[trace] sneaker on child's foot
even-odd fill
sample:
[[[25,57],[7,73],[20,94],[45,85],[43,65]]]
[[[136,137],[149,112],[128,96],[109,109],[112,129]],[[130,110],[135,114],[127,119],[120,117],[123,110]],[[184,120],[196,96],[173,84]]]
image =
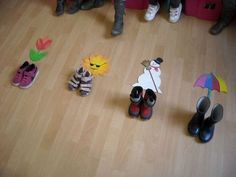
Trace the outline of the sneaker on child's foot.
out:
[[[148,8],[146,12],[144,17],[146,21],[152,21],[155,17],[160,8],[160,4],[158,2],[157,5],[154,5],[150,4],[149,3]]]
[[[19,85],[20,88],[29,88],[34,82],[39,72],[39,71],[36,65],[32,64],[31,65],[30,64],[24,72],[24,73],[23,77]]]
[[[173,23],[176,23],[180,18],[181,13],[182,9],[182,5],[180,2],[179,7],[175,8],[170,7],[169,17],[169,21]]]

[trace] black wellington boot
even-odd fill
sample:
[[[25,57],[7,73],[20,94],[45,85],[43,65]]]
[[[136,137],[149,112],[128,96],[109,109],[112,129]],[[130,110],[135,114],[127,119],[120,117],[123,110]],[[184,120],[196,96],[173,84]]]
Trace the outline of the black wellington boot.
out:
[[[209,108],[210,106],[210,99],[208,97],[204,96],[203,96],[201,97],[200,97],[197,103],[196,108],[197,111],[193,116],[191,120],[188,125],[188,131],[190,134],[190,135],[194,136],[198,136],[198,135],[200,131],[201,126],[203,122],[205,114]]]
[[[97,8],[103,6],[105,2],[103,1],[105,0],[88,0],[84,2],[83,2],[80,8],[82,9],[80,10],[89,10],[93,8]]]
[[[120,35],[123,31],[123,17],[125,13],[125,0],[115,0],[114,5],[115,12],[114,21],[115,19],[113,26],[111,35],[112,34],[114,36]]]
[[[219,104],[215,104],[213,108],[210,117],[205,120],[204,121],[202,126],[200,130],[199,137],[200,140],[204,143],[209,142],[212,138],[214,134],[215,124],[220,121],[223,117],[223,106]]]
[[[77,12],[78,11],[79,11],[81,4],[82,1],[80,0],[73,0],[70,6],[67,10],[67,11],[69,14],[73,14]]]
[[[143,95],[142,97],[143,92],[143,88],[139,86],[135,86],[132,90],[130,96],[130,101],[131,101],[128,112],[131,117],[138,117],[140,112],[140,105],[143,99]]]
[[[55,15],[58,16],[62,15],[64,12],[64,8],[65,4],[64,0],[57,0],[57,6],[55,11]]]

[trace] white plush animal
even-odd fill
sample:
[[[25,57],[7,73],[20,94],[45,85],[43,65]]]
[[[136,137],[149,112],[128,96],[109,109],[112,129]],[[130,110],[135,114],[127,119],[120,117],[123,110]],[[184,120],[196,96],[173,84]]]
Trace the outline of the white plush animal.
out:
[[[151,89],[155,92],[162,93],[159,87],[160,87],[161,83],[160,74],[161,76],[160,64],[164,61],[160,58],[158,58],[150,61],[150,65],[144,68],[144,73],[139,76],[138,78],[138,82],[132,85],[135,86],[140,86],[144,89]]]

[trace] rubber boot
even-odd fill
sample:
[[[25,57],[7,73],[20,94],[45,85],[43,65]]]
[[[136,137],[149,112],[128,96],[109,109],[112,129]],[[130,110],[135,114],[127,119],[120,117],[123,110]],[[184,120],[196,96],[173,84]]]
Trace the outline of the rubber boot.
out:
[[[105,0],[88,0],[84,2],[83,2],[80,8],[82,9],[80,10],[89,10],[93,8],[97,8],[103,6],[105,2],[103,1]]]
[[[196,108],[197,112],[194,114],[191,120],[188,125],[188,131],[190,134],[190,135],[194,136],[198,136],[200,131],[201,126],[203,122],[205,114],[209,108],[210,106],[210,99],[208,97],[204,96],[200,97],[197,103]]]
[[[220,121],[223,117],[223,106],[219,104],[215,104],[213,108],[210,117],[205,120],[204,121],[202,126],[200,130],[199,137],[200,140],[204,143],[209,142],[212,138],[214,134],[215,124]]]
[[[73,0],[70,6],[67,11],[69,14],[73,14],[77,12],[78,11],[79,11],[81,4],[82,1],[80,0]]]
[[[112,30],[112,35],[115,36],[120,35],[123,31],[123,17],[125,13],[125,0],[115,0],[114,5],[115,12],[114,21],[115,19]]]
[[[64,0],[57,0],[57,4],[55,12],[55,15],[58,16],[62,15],[64,12],[64,8],[65,4]]]
[[[151,118],[153,111],[153,106],[155,105],[156,101],[156,94],[151,89],[147,89],[144,96],[143,103],[141,105],[140,115],[141,119],[145,120],[149,120]]]
[[[137,86],[133,88],[130,95],[130,101],[131,101],[128,112],[130,116],[134,117],[138,117],[140,113],[140,105],[143,99],[143,95],[142,97],[143,92],[143,88],[139,86]]]

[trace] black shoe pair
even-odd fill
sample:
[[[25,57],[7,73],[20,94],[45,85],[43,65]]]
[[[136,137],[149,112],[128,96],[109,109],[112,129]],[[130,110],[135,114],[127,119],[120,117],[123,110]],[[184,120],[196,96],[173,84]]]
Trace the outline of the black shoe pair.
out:
[[[73,14],[77,12],[80,8],[81,4],[81,0],[76,0],[72,1],[72,2],[68,8],[67,11],[69,14]],[[65,1],[67,0],[58,0],[57,2],[57,6],[55,12],[56,16],[58,16],[63,15],[65,7]]]
[[[205,115],[208,110],[210,106],[210,100],[208,97],[204,96],[202,97],[200,97],[197,103],[196,107],[197,111],[193,116],[191,120],[188,125],[188,132],[193,136],[198,136],[201,142],[205,143],[210,141],[212,138],[214,134],[215,124],[220,121],[223,117],[223,109],[222,105],[218,104],[215,104],[212,109],[211,114],[208,118],[204,119]]]
[[[93,8],[97,8],[103,6],[105,2],[103,1],[105,0],[88,0],[84,2],[83,2],[80,8],[82,10],[89,10]]]

